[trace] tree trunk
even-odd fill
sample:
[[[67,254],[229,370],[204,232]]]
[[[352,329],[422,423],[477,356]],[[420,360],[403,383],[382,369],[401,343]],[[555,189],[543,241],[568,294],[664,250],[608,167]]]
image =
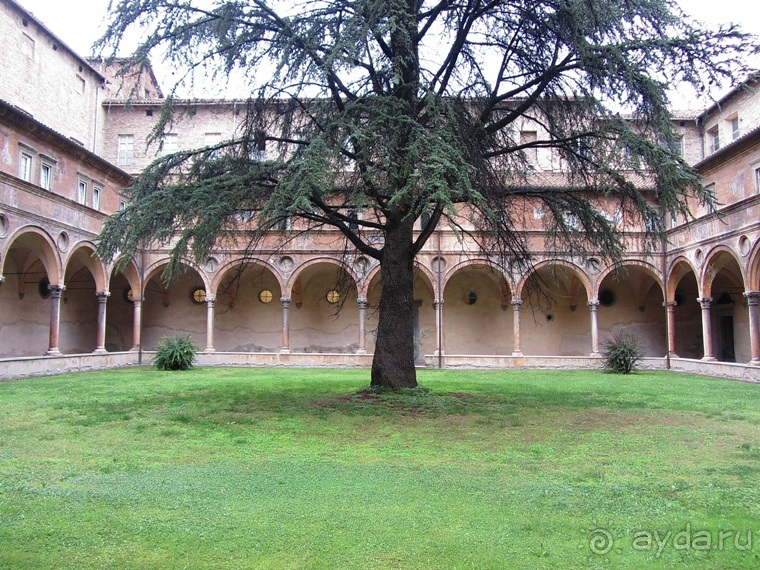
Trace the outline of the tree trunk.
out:
[[[386,229],[385,242],[380,260],[381,268],[381,295],[376,343],[372,367],[371,385],[392,388],[417,387],[414,353],[413,289],[414,279],[414,257],[412,253],[413,228],[414,220],[410,217],[395,224],[389,223]]]

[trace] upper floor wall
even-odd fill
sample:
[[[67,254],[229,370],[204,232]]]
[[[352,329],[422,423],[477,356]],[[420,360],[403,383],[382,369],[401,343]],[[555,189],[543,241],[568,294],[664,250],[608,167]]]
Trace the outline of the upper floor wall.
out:
[[[122,201],[121,190],[131,184],[131,178],[124,172],[116,168],[106,161],[6,103],[0,100],[0,172],[18,179],[20,188],[35,188],[77,203],[88,208],[107,214],[115,213],[121,206]],[[7,200],[5,205],[12,205]]]
[[[104,77],[54,35],[38,20],[13,0],[0,0],[0,36],[3,40],[3,47],[0,51],[0,67],[2,74],[0,85],[0,99],[6,101],[90,151],[98,152],[100,141],[99,133],[102,121],[101,94]]]

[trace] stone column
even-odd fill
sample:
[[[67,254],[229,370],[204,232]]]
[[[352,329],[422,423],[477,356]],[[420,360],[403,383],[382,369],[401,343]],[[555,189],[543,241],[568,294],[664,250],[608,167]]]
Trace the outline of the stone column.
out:
[[[290,353],[289,342],[289,310],[291,301],[291,297],[281,297],[281,301],[283,309],[282,336],[282,344],[281,353]]]
[[[106,312],[107,302],[110,295],[110,291],[105,291],[101,292],[96,292],[97,302],[98,302],[97,323],[97,343],[94,353],[106,353],[107,351],[105,347],[106,325]]]
[[[513,309],[513,349],[512,356],[517,356],[515,357],[523,356],[521,349],[521,334],[520,330],[521,318],[521,306],[523,302],[522,299],[513,298],[511,302]]]
[[[62,293],[66,288],[64,285],[49,285],[51,306],[49,332],[49,348],[46,355],[60,355],[59,344],[60,316],[61,301]]]
[[[751,357],[750,365],[760,366],[760,316],[758,306],[760,299],[760,292],[745,292],[744,295],[748,302],[750,339],[751,351]]]
[[[671,357],[678,358],[676,351],[675,328],[674,310],[677,304],[675,301],[662,303],[666,308],[666,323],[667,345],[667,350],[670,356]]]
[[[434,300],[434,307],[436,318],[436,349],[435,356],[443,356],[445,353],[444,348],[444,340],[442,319],[443,315],[442,314],[444,301],[442,299],[438,300]]]
[[[598,300],[592,300],[588,302],[589,310],[590,308],[591,331],[591,338],[592,350],[590,356],[593,357],[597,357],[601,356],[598,344],[598,307],[600,303]]]
[[[133,344],[132,351],[139,351],[141,344],[141,327],[142,305],[143,299],[139,298],[133,297]]]
[[[363,297],[359,297],[357,300],[359,313],[359,347],[356,354],[367,354],[366,345],[366,310],[368,303],[367,298]]]
[[[704,355],[702,359],[704,361],[715,361],[716,359],[713,354],[712,334],[710,308],[712,300],[710,296],[697,299],[701,306],[702,322],[703,339]]]
[[[214,327],[215,315],[214,311],[215,303],[215,297],[210,297],[206,296],[207,314],[207,342],[205,350],[207,353],[215,352],[214,343]]]

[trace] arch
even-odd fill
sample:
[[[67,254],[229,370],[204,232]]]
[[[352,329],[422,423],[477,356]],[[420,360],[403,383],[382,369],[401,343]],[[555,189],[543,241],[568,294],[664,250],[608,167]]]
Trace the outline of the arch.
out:
[[[353,269],[341,261],[330,257],[316,257],[305,262],[296,267],[286,282],[285,286],[282,290],[285,297],[291,297],[292,290],[293,286],[303,273],[308,268],[318,264],[326,264],[333,265],[347,273],[351,277],[358,293],[360,279]]]
[[[138,268],[134,259],[130,257],[124,263],[122,259],[118,259],[107,267],[107,278],[109,283],[117,274],[122,274],[127,281],[130,287],[134,291],[139,290],[140,277]],[[125,264],[121,267],[118,267],[123,263]]]
[[[629,259],[608,266],[597,276],[595,296],[598,297],[598,288],[607,276],[622,268],[629,267],[636,267],[641,269],[651,276],[655,282],[664,292],[663,278],[660,271],[653,265],[641,260]]]
[[[668,270],[667,282],[668,284],[668,297],[667,302],[672,302],[675,300],[675,296],[678,285],[683,277],[690,273],[692,273],[695,277],[699,274],[688,258],[684,256],[679,256],[672,261]]]
[[[215,276],[211,282],[210,290],[212,295],[216,296],[219,287],[227,277],[227,274],[235,268],[243,264],[251,266],[261,266],[269,270],[280,286],[280,291],[284,291],[284,282],[281,276],[277,271],[272,264],[267,261],[259,259],[252,259],[248,260],[239,259],[232,260],[219,267],[216,271]]]
[[[45,268],[49,282],[53,284],[61,284],[63,276],[62,263],[58,254],[54,241],[48,232],[43,229],[36,226],[27,225],[19,228],[8,238],[8,246],[2,259],[0,259],[0,275],[3,275],[5,270],[5,264],[8,258],[8,254],[20,240],[26,241],[28,236],[31,243],[25,245],[40,259]]]
[[[143,282],[143,287],[145,287],[149,281],[155,277],[160,270],[170,263],[168,258],[164,258],[149,265],[146,269]],[[182,262],[182,265],[187,269],[194,271],[199,276],[202,281],[206,291],[211,291],[207,274],[199,267],[195,264],[190,262]],[[145,291],[141,291],[141,296],[144,297]]]
[[[746,276],[739,260],[739,257],[733,249],[724,245],[718,245],[711,250],[705,257],[705,261],[699,279],[700,289],[704,297],[711,297],[713,283],[718,273],[724,271],[728,274],[728,278],[745,291],[747,281]],[[735,264],[739,271],[739,275],[725,267]]]
[[[760,239],[757,239],[749,257],[748,282],[749,291],[756,291],[760,290]]]
[[[499,275],[501,281],[505,282],[509,289],[510,293],[515,291],[515,284],[511,276],[504,272],[501,267],[500,267],[492,261],[484,258],[476,258],[459,262],[447,270],[443,275],[441,284],[444,292],[449,279],[455,275],[457,271],[470,267],[485,266],[494,271]]]
[[[524,291],[527,282],[542,269],[549,266],[558,265],[570,270],[577,275],[580,279],[581,284],[585,287],[587,294],[589,297],[592,291],[592,285],[590,280],[586,273],[577,265],[573,263],[558,259],[554,260],[551,259],[542,261],[532,266],[528,272],[526,272],[518,283],[514,294],[518,298],[522,298]]]
[[[104,263],[94,255],[95,247],[93,243],[88,241],[81,241],[72,247],[63,262],[64,266],[64,276],[68,268],[69,264],[73,261],[78,260],[88,269],[94,278],[97,291],[106,291],[108,282],[107,270]],[[80,255],[81,252],[88,252],[90,254]]]

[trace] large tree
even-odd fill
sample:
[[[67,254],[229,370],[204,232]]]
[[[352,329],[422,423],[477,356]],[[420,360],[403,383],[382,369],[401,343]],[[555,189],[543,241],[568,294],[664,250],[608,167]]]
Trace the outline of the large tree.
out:
[[[686,18],[671,0],[315,0],[301,3],[270,0],[121,0],[110,3],[112,21],[100,45],[115,53],[129,28],[141,27],[143,40],[130,62],[138,66],[159,48],[179,69],[206,70],[217,82],[242,71],[252,87],[247,119],[239,137],[214,148],[175,154],[152,163],[131,189],[132,204],[106,223],[97,251],[105,258],[136,251],[144,242],[176,239],[169,274],[190,254],[200,259],[223,240],[235,238],[241,211],[255,211],[259,232],[266,232],[284,218],[301,218],[303,227],[331,226],[341,232],[350,248],[381,263],[381,297],[371,384],[393,387],[415,386],[412,305],[414,258],[440,224],[448,222],[481,246],[499,265],[530,261],[520,221],[526,206],[542,208],[549,247],[561,252],[593,251],[614,258],[625,249],[620,229],[600,207],[600,200],[611,201],[655,241],[662,232],[661,213],[688,214],[687,199],[708,200],[695,172],[665,142],[674,142],[668,96],[670,85],[687,84],[698,92],[747,72],[741,58],[754,49],[752,39],[730,26],[708,32]],[[529,152],[548,148],[562,161],[563,177],[544,178],[531,171]],[[154,134],[159,138],[176,112],[171,94]],[[529,119],[539,136],[519,137],[520,124]],[[421,231],[413,231],[416,219],[425,220]],[[656,187],[656,205],[645,193]],[[268,144],[266,161],[257,152]]]

